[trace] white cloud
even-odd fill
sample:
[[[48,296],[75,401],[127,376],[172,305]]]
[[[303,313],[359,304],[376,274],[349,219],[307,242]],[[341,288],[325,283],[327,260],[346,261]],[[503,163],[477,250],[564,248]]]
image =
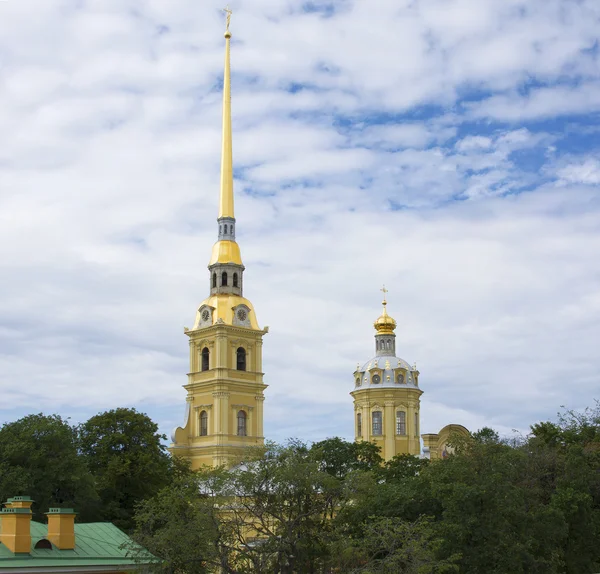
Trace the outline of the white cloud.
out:
[[[333,17],[304,13],[298,1],[255,0],[241,3],[233,21],[234,116],[238,235],[246,268],[245,287],[262,323],[272,327],[264,346],[267,382],[266,429],[273,438],[352,435],[351,372],[373,353],[371,324],[379,312],[379,284],[390,287],[390,311],[398,321],[398,354],[420,366],[424,394],[423,431],[433,431],[450,422],[524,429],[536,419],[551,417],[562,403],[576,408],[589,404],[597,391],[598,359],[594,344],[600,337],[597,256],[600,246],[599,165],[592,137],[599,74],[593,48],[600,12],[597,2],[466,0],[337,3]],[[124,0],[39,2],[35,8],[17,1],[0,4],[0,192],[0,421],[41,409],[82,418],[104,408],[130,404],[150,411],[167,431],[183,404],[188,344],[182,330],[209,289],[206,265],[216,229],[221,96],[218,83],[223,61],[221,4],[200,7],[191,0]],[[542,118],[553,121],[507,127],[500,123]],[[589,115],[561,123],[562,113]]]

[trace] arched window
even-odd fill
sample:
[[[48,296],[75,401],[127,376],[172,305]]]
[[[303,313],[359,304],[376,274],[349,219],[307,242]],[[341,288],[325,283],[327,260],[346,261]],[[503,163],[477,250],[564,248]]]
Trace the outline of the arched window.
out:
[[[201,356],[202,354],[202,371],[206,371],[209,370],[209,350],[206,346],[202,351]]]
[[[207,436],[208,434],[208,415],[207,411],[203,410],[200,415],[200,436]]]
[[[399,373],[397,376],[397,383],[400,384],[404,384],[405,380],[404,375],[403,373]]]
[[[52,546],[51,542],[47,539],[40,539],[35,545],[34,549],[45,549],[52,550]]]
[[[244,371],[246,371],[246,352],[244,348],[240,347],[237,350],[236,354],[237,358],[237,370]]]
[[[228,273],[224,272],[222,274],[221,284],[222,286],[226,286],[228,285],[227,274]]]
[[[362,437],[362,418],[361,413],[357,413],[357,435],[358,437]]]
[[[226,223],[224,226],[224,234],[227,234],[228,232],[228,227]]]
[[[414,418],[415,416],[415,436],[418,437],[419,435],[419,422],[418,413],[415,413]]]
[[[222,234],[222,225],[220,225],[219,228],[219,234]]]
[[[215,288],[217,287],[217,274],[215,273],[213,273],[212,282],[212,287]]]
[[[238,287],[238,275],[239,274],[235,273],[233,275],[233,287]]]
[[[382,436],[382,415],[381,411],[374,411],[372,414],[372,434],[375,436]]]
[[[406,413],[403,411],[396,411],[396,435],[406,435]]]
[[[247,416],[245,410],[239,410],[237,416],[237,436],[247,436]]]

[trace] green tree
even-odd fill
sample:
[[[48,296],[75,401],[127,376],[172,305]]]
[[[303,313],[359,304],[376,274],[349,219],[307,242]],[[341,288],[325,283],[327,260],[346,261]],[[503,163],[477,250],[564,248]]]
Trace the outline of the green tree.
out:
[[[458,554],[441,560],[436,555],[440,542],[436,537],[436,533],[429,519],[421,518],[414,522],[410,522],[397,518],[372,517],[367,523],[362,536],[358,539],[345,539],[337,553],[339,570],[356,574],[439,574],[459,571],[457,564]]]
[[[94,486],[94,480],[83,459],[78,453],[77,431],[58,415],[50,415],[36,414],[27,416],[14,422],[4,424],[0,430],[0,496],[3,502],[9,497],[17,495],[30,495],[35,501],[33,508],[35,520],[44,520],[44,513],[52,506],[68,506],[76,508],[82,520],[98,520],[99,502]]]
[[[191,574],[202,574],[213,571],[218,564],[217,539],[218,521],[212,498],[199,496],[198,483],[190,479],[178,481],[162,490],[152,498],[141,502],[136,509],[133,538],[140,546],[134,545],[130,547],[130,555],[145,557],[144,549],[155,556],[154,570],[168,574],[175,572]]]
[[[363,441],[355,442],[348,442],[338,437],[334,437],[313,444],[310,449],[311,457],[319,463],[322,470],[337,478],[342,479],[350,472],[358,470],[366,471],[375,469],[381,465],[383,460],[380,454],[380,447],[373,443]]]
[[[101,500],[103,517],[126,531],[133,527],[133,516],[135,504],[152,497],[169,484],[173,476],[173,464],[162,442],[167,437],[158,433],[158,427],[147,415],[128,408],[119,408],[98,414],[79,426],[79,435],[81,452],[96,481],[96,487]]]

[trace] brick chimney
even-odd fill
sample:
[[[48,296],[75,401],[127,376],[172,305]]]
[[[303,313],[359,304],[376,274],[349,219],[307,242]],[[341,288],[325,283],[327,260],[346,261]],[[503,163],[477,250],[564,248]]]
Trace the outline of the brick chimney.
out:
[[[15,554],[29,554],[31,549],[31,539],[30,526],[32,513],[31,508],[33,501],[29,496],[19,496],[8,499],[5,503],[5,507],[0,512],[1,521],[0,540],[9,550]]]
[[[55,546],[61,550],[71,550],[75,548],[75,542],[74,521],[76,514],[72,508],[50,508],[46,514],[48,521],[48,538]]]

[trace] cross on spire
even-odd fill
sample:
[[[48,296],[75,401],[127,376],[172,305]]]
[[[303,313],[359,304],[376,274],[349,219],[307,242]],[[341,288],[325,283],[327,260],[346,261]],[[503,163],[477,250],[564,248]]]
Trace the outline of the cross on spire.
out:
[[[388,292],[384,284],[383,287],[381,290],[383,292],[384,296],[384,298],[383,303],[385,304],[387,303],[386,296]]]
[[[227,14],[226,25],[226,31],[229,31],[230,22],[232,13],[232,11],[229,7],[229,5],[228,5],[222,10]]]

